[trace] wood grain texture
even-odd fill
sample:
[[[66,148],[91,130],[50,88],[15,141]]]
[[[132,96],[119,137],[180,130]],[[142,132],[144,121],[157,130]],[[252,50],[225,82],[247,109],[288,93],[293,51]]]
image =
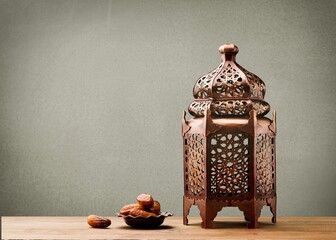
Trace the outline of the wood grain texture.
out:
[[[133,229],[127,226],[121,218],[111,217],[112,223],[110,227],[106,229],[95,229],[88,226],[86,222],[86,217],[2,217],[2,233],[3,239],[106,239],[336,239],[336,217],[290,217],[278,219],[277,224],[273,225],[268,218],[260,218],[260,229],[247,229],[243,218],[228,218],[218,217],[214,223],[214,229],[202,229],[200,225],[201,221],[200,217],[193,217],[189,218],[189,226],[182,225],[182,217],[175,217],[167,218],[163,225],[159,228],[154,230],[150,230]]]

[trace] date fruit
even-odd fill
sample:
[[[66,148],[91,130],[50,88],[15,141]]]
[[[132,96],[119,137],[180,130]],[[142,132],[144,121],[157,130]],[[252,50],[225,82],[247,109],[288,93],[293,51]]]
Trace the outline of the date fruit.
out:
[[[154,201],[153,197],[149,194],[143,193],[136,197],[138,203],[136,204],[130,204],[126,205],[120,209],[119,214],[123,216],[127,216],[140,217],[146,218],[151,216],[154,217],[158,217],[161,211],[161,209],[159,201]]]
[[[141,205],[145,208],[151,208],[154,202],[154,201],[151,195],[143,193],[144,194],[140,194],[137,198],[138,203]]]
[[[134,217],[142,217],[146,218],[152,216],[156,217],[158,216],[154,213],[149,212],[136,208],[135,208],[131,210],[129,214],[130,215]]]
[[[141,205],[137,204],[128,204],[130,205],[126,205],[120,209],[119,213],[122,215],[129,215],[130,211],[135,208],[137,208],[143,210],[143,207]]]
[[[160,208],[160,203],[159,202],[155,200],[151,208],[150,209],[151,212],[157,214],[159,214],[161,209]]]
[[[95,215],[91,215],[87,217],[87,222],[91,227],[96,228],[105,228],[111,225],[111,220],[107,218]]]

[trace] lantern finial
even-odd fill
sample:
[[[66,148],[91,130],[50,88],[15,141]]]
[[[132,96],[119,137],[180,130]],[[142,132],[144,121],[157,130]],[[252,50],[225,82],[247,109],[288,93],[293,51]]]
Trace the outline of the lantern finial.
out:
[[[222,54],[237,54],[239,52],[239,48],[236,45],[232,44],[225,44],[219,47],[219,52]]]

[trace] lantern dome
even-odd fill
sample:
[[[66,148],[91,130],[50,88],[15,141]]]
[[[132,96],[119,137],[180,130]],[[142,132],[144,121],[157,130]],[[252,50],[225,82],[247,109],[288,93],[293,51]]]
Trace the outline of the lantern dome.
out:
[[[245,69],[236,62],[235,58],[239,50],[237,46],[233,44],[224,44],[218,49],[221,54],[221,62],[217,68],[198,79],[193,89],[194,101],[190,104],[189,109],[190,114],[196,117],[203,117],[206,110],[210,109],[212,115],[220,117],[224,116],[228,117],[233,116],[247,116],[252,109],[255,110],[258,116],[264,116],[269,112],[270,108],[269,104],[264,100],[266,89],[265,83],[256,75]]]

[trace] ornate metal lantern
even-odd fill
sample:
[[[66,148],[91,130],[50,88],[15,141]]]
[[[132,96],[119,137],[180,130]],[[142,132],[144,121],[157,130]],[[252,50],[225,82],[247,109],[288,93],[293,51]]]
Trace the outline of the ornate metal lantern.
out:
[[[198,79],[194,87],[193,92],[195,98],[189,107],[189,113],[195,117],[187,121],[184,111],[182,121],[182,134],[184,142],[184,200],[183,223],[188,224],[188,214],[192,205],[197,205],[202,216],[202,228],[212,228],[212,223],[218,212],[224,207],[237,207],[243,212],[249,228],[257,228],[261,210],[264,205],[269,206],[273,215],[272,222],[276,223],[276,164],[275,145],[276,127],[275,110],[271,120],[263,116],[270,111],[270,106],[264,99],[266,88],[264,83],[259,77],[245,69],[236,63],[235,58],[239,48],[232,44],[225,44],[219,48],[222,61],[216,69]]]

